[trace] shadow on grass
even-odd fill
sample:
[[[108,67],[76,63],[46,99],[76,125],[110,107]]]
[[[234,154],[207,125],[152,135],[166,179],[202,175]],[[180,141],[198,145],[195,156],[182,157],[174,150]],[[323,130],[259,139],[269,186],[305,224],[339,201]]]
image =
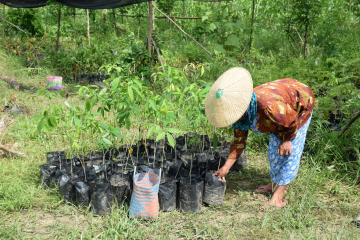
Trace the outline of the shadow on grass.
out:
[[[270,182],[270,178],[268,174],[266,174],[262,171],[258,170],[254,168],[246,168],[238,172],[236,172],[230,173],[227,179],[227,193],[231,194],[235,194],[239,191],[254,192],[256,188],[260,185],[267,184]]]

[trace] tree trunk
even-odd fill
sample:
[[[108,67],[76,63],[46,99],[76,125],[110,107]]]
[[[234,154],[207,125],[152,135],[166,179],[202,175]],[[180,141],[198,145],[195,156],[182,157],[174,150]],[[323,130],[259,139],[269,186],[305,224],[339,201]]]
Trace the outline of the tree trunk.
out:
[[[96,10],[89,10],[92,20],[93,23],[95,23],[96,19]]]
[[[150,0],[148,2],[148,27],[147,32],[148,38],[147,45],[150,57],[152,55],[153,51],[153,40],[154,22],[154,13],[153,2],[154,1]]]
[[[61,7],[59,4],[58,8],[57,23],[57,36],[56,47],[56,51],[59,51],[60,45],[61,28],[61,17],[62,13],[61,11]]]
[[[185,0],[182,0],[182,12],[183,16],[186,16],[186,5]]]
[[[5,27],[6,29],[5,25],[5,21],[6,11],[5,5],[3,5],[3,14],[2,18],[3,16],[2,26],[3,30],[2,28],[3,32],[3,37],[5,37],[6,33]]]
[[[112,9],[112,17],[113,25],[115,33],[117,33],[116,20],[116,9]]]
[[[87,18],[87,33],[88,43],[89,47],[91,45],[90,30],[90,12],[87,8],[86,12]]]
[[[126,13],[122,7],[119,11],[120,11],[121,15],[121,19],[119,20],[121,20],[121,24],[125,23],[124,22],[124,14]]]
[[[105,9],[103,10],[102,11],[102,16],[104,24],[108,23],[107,22],[107,19],[108,11],[109,10]]]
[[[306,58],[307,56],[307,49],[309,29],[309,21],[306,21],[305,26],[304,38],[303,42],[304,40],[303,45],[303,57]]]
[[[76,19],[76,8],[74,8],[73,11],[73,21],[75,25]]]
[[[255,14],[255,8],[256,0],[252,0],[251,18],[251,20],[250,34],[249,43],[249,51],[251,50],[253,42],[253,34],[254,30]]]

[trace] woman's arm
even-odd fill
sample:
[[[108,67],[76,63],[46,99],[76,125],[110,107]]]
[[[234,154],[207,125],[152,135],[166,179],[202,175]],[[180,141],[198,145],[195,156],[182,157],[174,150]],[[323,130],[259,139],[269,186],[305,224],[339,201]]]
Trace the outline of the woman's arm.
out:
[[[276,101],[269,104],[266,108],[265,113],[270,120],[277,126],[276,134],[281,141],[282,142],[279,147],[278,151],[280,155],[284,156],[285,155],[290,155],[292,150],[292,146],[291,142],[296,136],[298,124],[299,113],[292,108],[291,105],[280,101]],[[299,111],[302,111],[299,107]]]
[[[220,177],[225,177],[238,158],[246,147],[246,142],[248,134],[248,131],[242,131],[237,129],[235,130],[234,131],[234,140],[230,147],[230,152],[227,160],[223,166],[214,174]]]

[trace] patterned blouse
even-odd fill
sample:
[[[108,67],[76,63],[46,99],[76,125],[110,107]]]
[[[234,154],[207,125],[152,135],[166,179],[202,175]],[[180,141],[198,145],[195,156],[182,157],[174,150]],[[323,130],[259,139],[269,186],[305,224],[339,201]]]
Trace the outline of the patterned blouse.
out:
[[[313,92],[309,87],[293,79],[285,78],[260,85],[254,88],[257,99],[257,117],[256,128],[259,132],[266,133],[274,133],[283,141],[288,141],[294,139],[298,129],[304,125],[311,115],[314,107],[315,99]],[[230,153],[229,158],[237,158],[242,152],[245,149],[248,132],[235,129],[234,132],[234,140],[230,148]]]

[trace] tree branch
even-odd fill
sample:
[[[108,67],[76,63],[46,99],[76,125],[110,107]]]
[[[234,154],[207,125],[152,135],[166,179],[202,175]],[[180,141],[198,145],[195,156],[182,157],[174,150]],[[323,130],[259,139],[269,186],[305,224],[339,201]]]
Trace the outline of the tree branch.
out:
[[[30,87],[21,83],[17,82],[16,80],[6,76],[0,76],[0,80],[1,80],[5,82],[11,87],[14,89],[24,91],[24,90],[32,92],[37,89],[33,88],[35,87]]]
[[[25,157],[25,154],[20,152],[15,151],[11,149],[7,146],[0,144],[0,151],[4,152],[3,153],[2,155],[9,156],[24,157]],[[1,157],[1,153],[0,155]]]
[[[358,111],[358,112],[354,114],[354,115],[345,126],[341,132],[340,136],[341,134],[342,136],[345,132],[346,131],[350,128],[353,123],[360,118],[360,111]]]
[[[0,18],[6,23],[13,27],[29,36],[30,34],[30,33],[24,30],[18,26],[12,23],[7,20],[6,20],[4,16],[0,15]]]
[[[156,6],[155,4],[154,7],[154,8],[162,14],[167,18],[169,19],[169,21],[173,23],[179,30],[193,41],[208,54],[211,56],[212,56],[211,52],[208,50],[199,42],[192,36],[183,30],[181,26],[180,26],[169,16],[163,12],[157,7]]]

